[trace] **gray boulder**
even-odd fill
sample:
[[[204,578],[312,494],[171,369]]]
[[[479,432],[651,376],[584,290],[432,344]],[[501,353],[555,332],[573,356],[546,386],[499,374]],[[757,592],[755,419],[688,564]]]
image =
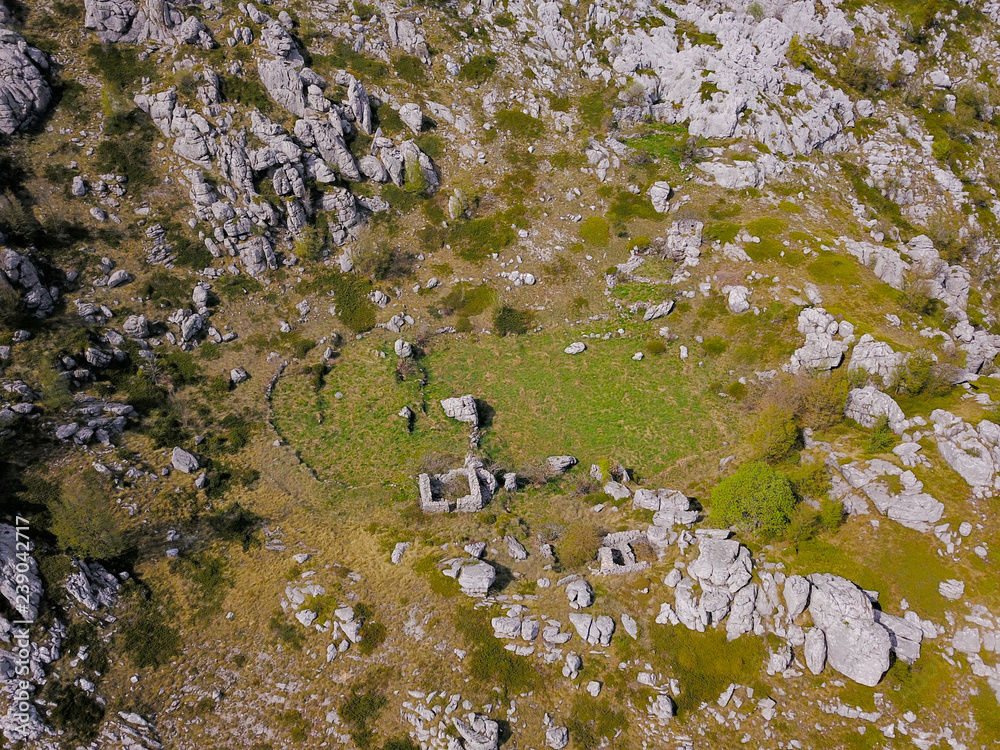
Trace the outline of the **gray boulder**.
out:
[[[172,452],[171,457],[171,462],[174,469],[186,473],[194,473],[199,467],[199,463],[197,457],[185,450],[179,447],[175,447]]]
[[[883,384],[887,386],[895,381],[899,366],[905,361],[905,355],[895,352],[888,343],[875,340],[870,334],[864,334],[855,346],[848,366],[848,370],[861,369],[882,379]]]
[[[545,739],[546,745],[554,750],[561,750],[567,746],[569,742],[569,737],[568,728],[564,726],[551,726],[546,729]]]
[[[898,434],[904,431],[909,425],[902,410],[891,396],[882,392],[873,386],[868,386],[861,389],[854,388],[849,392],[845,409],[845,416],[854,420],[866,428],[874,428],[880,418],[884,416],[888,418],[890,428]]]
[[[496,570],[487,562],[481,561],[463,565],[458,576],[458,582],[464,594],[473,597],[485,597],[496,576]]]
[[[459,421],[471,424],[474,428],[478,427],[479,422],[477,409],[473,395],[466,395],[461,397],[444,399],[440,402],[445,414],[450,417]]]
[[[554,474],[564,474],[571,468],[578,463],[577,459],[572,456],[562,455],[564,456],[552,456],[547,459],[546,463],[549,470]]]
[[[25,541],[18,538],[16,528],[8,524],[0,524],[0,592],[7,601],[13,611],[19,613],[24,620],[34,621],[38,614],[38,607],[42,594],[42,585],[34,554],[29,554],[26,560],[18,559],[18,553],[25,551],[18,548],[18,542]],[[33,552],[35,548],[33,543],[28,541],[29,553]],[[19,579],[23,576],[23,584]]]
[[[49,69],[48,59],[43,52],[27,44],[21,36],[10,30],[0,27],[0,134],[9,135],[29,129],[37,125],[52,102],[52,92],[46,76]]]
[[[570,606],[574,609],[589,607],[593,603],[594,599],[593,590],[588,582],[582,579],[577,579],[567,584],[566,589],[566,593]]]
[[[499,724],[485,716],[474,714],[470,714],[466,716],[467,722],[457,718],[453,719],[453,723],[458,733],[462,738],[465,750],[497,750],[499,746]]]
[[[92,611],[113,605],[116,599],[120,584],[117,578],[95,562],[88,564],[81,560],[74,560],[76,571],[69,576],[65,583],[65,588],[70,595],[84,606]]]
[[[807,668],[815,675],[821,674],[825,666],[827,654],[826,638],[822,629],[815,627],[810,629],[806,632],[804,648],[804,655]]]
[[[808,578],[813,587],[810,598],[809,611],[817,628],[823,630],[826,640],[828,662],[835,669],[856,682],[869,686],[876,686],[888,668],[892,644],[887,629],[876,623],[871,601],[864,591],[848,580],[831,574],[812,574]]]

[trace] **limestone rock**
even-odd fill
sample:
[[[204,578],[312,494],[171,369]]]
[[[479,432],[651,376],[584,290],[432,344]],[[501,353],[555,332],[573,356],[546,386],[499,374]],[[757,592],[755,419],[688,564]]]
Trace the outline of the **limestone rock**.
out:
[[[493,566],[483,560],[476,563],[463,565],[458,577],[459,584],[466,595],[474,597],[485,597],[496,576],[496,572]]]
[[[567,456],[550,456],[546,461],[548,469],[554,474],[564,474],[571,468],[578,463],[577,459],[572,456]]]
[[[809,629],[806,633],[804,649],[804,655],[807,668],[815,675],[820,674],[824,669],[827,655],[826,638],[822,629],[815,627]]]
[[[478,427],[479,422],[478,413],[474,397],[470,395],[460,397],[443,399],[440,403],[446,415],[459,421],[471,424],[474,428]]]
[[[669,202],[674,192],[668,182],[658,181],[652,184],[648,189],[647,194],[655,210],[659,213],[666,213],[669,209]]]
[[[49,63],[47,56],[38,49],[29,45],[19,34],[0,26],[0,134],[11,135],[35,127],[47,111],[52,99],[52,91],[47,78]]]
[[[902,410],[892,397],[872,386],[859,389],[855,388],[849,392],[845,409],[845,416],[854,420],[866,428],[874,428],[880,418],[884,416],[888,418],[890,428],[898,434],[904,431],[909,425]]]
[[[17,538],[17,528],[8,524],[0,524],[0,592],[10,605],[11,611],[18,613],[26,620],[33,621],[38,615],[38,607],[43,591],[35,554],[29,554],[26,560],[20,560],[17,553],[25,551],[18,548],[18,543],[25,540]],[[34,544],[28,539],[29,553],[33,553],[35,548]],[[18,579],[23,575],[23,583]],[[26,589],[18,589],[22,584]]]
[[[852,582],[832,574],[812,574],[807,578],[812,585],[809,611],[817,628],[822,629],[826,638],[827,660],[833,668],[855,681],[868,686],[875,686],[888,668],[891,643],[887,630],[875,622],[871,601],[865,593]]]
[[[194,473],[199,467],[199,463],[197,457],[185,450],[179,447],[175,447],[172,452],[171,457],[171,462],[174,469],[186,473]]]
[[[551,726],[546,729],[545,738],[546,745],[554,750],[561,750],[567,746],[569,742],[569,735],[567,727],[563,726]]]

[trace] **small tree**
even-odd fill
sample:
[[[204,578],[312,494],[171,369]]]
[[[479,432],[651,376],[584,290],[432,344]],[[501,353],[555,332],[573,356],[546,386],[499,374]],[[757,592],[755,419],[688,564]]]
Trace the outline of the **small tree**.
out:
[[[761,462],[749,462],[740,466],[736,473],[722,481],[711,493],[711,510],[714,517],[723,524],[737,526],[748,532],[772,536],[782,531],[789,522],[796,502],[789,480],[781,473]]]

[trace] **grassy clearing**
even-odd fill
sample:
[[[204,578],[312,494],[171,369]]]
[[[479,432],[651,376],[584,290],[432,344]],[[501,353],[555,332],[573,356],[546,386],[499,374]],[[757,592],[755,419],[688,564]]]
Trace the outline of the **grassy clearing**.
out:
[[[467,428],[442,415],[438,400],[470,392],[487,404],[483,448],[494,459],[511,466],[529,465],[549,455],[571,453],[585,462],[611,456],[650,475],[661,472],[678,460],[715,446],[720,430],[700,396],[699,378],[683,371],[681,362],[664,357],[636,363],[630,357],[642,345],[630,340],[593,341],[584,356],[570,357],[561,350],[573,340],[569,332],[504,338],[453,339],[433,344],[421,364],[428,382],[423,390],[415,378],[397,379],[394,359],[376,359],[369,351],[347,350],[328,375],[324,389],[314,394],[305,375],[290,374],[278,387],[274,400],[278,428],[309,464],[325,475],[353,484],[402,481],[417,472],[424,456],[447,453],[459,460],[467,448]],[[418,415],[411,433],[396,413],[407,403]],[[337,391],[344,393],[343,399],[332,398]]]
[[[880,604],[887,611],[898,613],[900,600],[906,599],[910,606],[923,617],[942,617],[948,601],[938,594],[937,584],[946,578],[961,577],[947,559],[936,555],[920,533],[883,519],[878,530],[873,529],[866,520],[850,521],[835,534],[827,534],[784,550],[789,573],[829,572],[849,579],[866,589],[881,593]]]
[[[652,650],[649,655],[655,666],[664,670],[680,681],[682,693],[677,699],[678,717],[682,719],[704,702],[714,702],[731,682],[756,688],[760,686],[761,665],[765,662],[766,648],[764,639],[753,636],[745,636],[731,642],[727,641],[724,629],[709,629],[702,634],[682,626],[668,626],[652,625],[651,630]]]

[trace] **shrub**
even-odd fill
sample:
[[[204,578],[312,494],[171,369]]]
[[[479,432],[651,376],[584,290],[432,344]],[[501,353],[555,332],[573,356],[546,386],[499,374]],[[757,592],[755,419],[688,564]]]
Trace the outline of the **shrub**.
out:
[[[405,81],[414,85],[422,84],[426,79],[426,73],[424,65],[416,56],[403,54],[398,57],[394,60],[393,66],[398,76]]]
[[[96,739],[99,727],[106,710],[90,695],[75,684],[55,683],[45,696],[54,706],[48,716],[54,727],[70,734],[76,742],[89,743]]]
[[[340,715],[347,724],[352,738],[357,746],[363,750],[370,748],[372,744],[373,734],[370,724],[376,721],[387,704],[387,699],[372,688],[360,693],[357,689],[352,689],[350,696],[346,698],[340,709]]]
[[[644,345],[644,351],[651,356],[658,356],[664,354],[667,349],[666,344],[660,339],[650,339]]]
[[[589,522],[579,521],[572,524],[556,545],[557,556],[563,568],[574,568],[582,566],[594,560],[602,540],[599,530]]]
[[[597,216],[590,216],[581,223],[578,231],[579,235],[585,244],[599,247],[603,247],[608,244],[610,237],[610,227],[608,223],[604,218]]]
[[[305,259],[317,262],[322,260],[326,244],[326,228],[325,223],[323,225],[315,224],[308,225],[295,240],[295,254]]]
[[[719,355],[725,352],[728,348],[728,342],[718,336],[710,336],[703,339],[702,345],[701,345],[706,354],[713,356]]]
[[[235,502],[231,506],[218,510],[209,517],[208,522],[210,527],[221,540],[228,542],[238,542],[242,547],[246,551],[261,544],[259,533],[261,529],[262,518],[242,506],[239,502]]]
[[[305,644],[305,638],[300,625],[289,623],[284,614],[281,610],[277,610],[273,613],[269,623],[269,628],[272,634],[283,644],[295,650],[301,650]]]
[[[656,625],[651,628],[652,643],[651,658],[657,668],[678,676],[682,693],[676,698],[679,717],[697,710],[703,703],[715,701],[731,682],[754,687],[759,684],[760,665],[766,660],[764,638],[744,637],[727,642],[725,629],[709,628],[702,634],[683,627],[663,626]]]
[[[707,224],[704,229],[703,234],[705,240],[722,242],[723,244],[732,242],[740,231],[740,226],[732,222],[720,221]]]
[[[150,166],[153,143],[158,132],[147,114],[136,108],[126,113],[113,115],[107,122],[105,129],[105,138],[98,144],[95,155],[97,168],[102,172],[123,175],[127,178],[129,188],[153,185],[157,178]]]
[[[918,351],[908,357],[903,367],[899,368],[895,387],[896,392],[908,396],[914,396],[922,394],[936,396],[945,395],[953,389],[952,368],[946,363],[936,363],[931,354],[925,351]]]
[[[483,685],[500,688],[503,697],[533,689],[537,686],[538,680],[537,674],[531,662],[508,651],[503,647],[503,643],[494,637],[488,614],[462,607],[456,611],[455,627],[465,640],[469,653],[465,663],[472,679]]]
[[[469,62],[462,67],[459,73],[459,79],[477,85],[485,83],[493,74],[498,66],[496,58],[491,55],[476,55],[471,58]]]
[[[73,483],[71,496],[67,497],[65,492],[60,492],[57,500],[49,505],[51,516],[50,528],[57,538],[60,547],[80,557],[101,560],[110,560],[121,556],[129,547],[124,525],[118,514],[101,477],[91,469],[77,475]]]
[[[811,71],[815,71],[815,64],[810,55],[807,49],[798,36],[793,36],[790,41],[786,56],[789,63],[792,67],[803,69]]]
[[[735,474],[722,480],[711,492],[711,512],[718,522],[727,525],[734,525],[748,532],[769,536],[777,534],[788,524],[796,502],[788,478],[763,462],[750,462],[741,465]]]
[[[788,409],[775,405],[771,405],[764,408],[759,414],[756,426],[750,437],[750,445],[754,446],[757,457],[761,460],[768,463],[776,463],[788,456],[799,442],[800,438],[800,432],[792,414]]]
[[[496,113],[496,129],[501,132],[514,135],[520,140],[536,140],[543,135],[545,128],[543,121],[517,110],[506,109]]]
[[[567,725],[575,746],[585,750],[593,750],[606,746],[609,741],[628,728],[628,721],[624,710],[614,710],[614,704],[608,697],[597,701],[584,696],[577,696],[573,702]]]
[[[533,315],[530,311],[520,310],[505,305],[495,310],[493,321],[495,332],[502,336],[513,334],[517,335],[526,333],[533,320]]]
[[[373,289],[370,281],[354,274],[331,271],[324,271],[309,282],[305,282],[303,291],[307,293],[325,291],[333,291],[338,319],[354,332],[359,333],[369,330],[376,325],[376,307],[367,296]]]
[[[887,86],[885,75],[873,54],[863,54],[853,50],[847,54],[838,71],[842,80],[849,86],[865,96],[874,96]]]
[[[878,419],[875,426],[869,436],[866,446],[866,452],[870,454],[875,454],[884,453],[891,449],[896,441],[896,438],[889,426],[889,421],[887,416],[883,416]]]
[[[460,282],[452,286],[450,293],[441,300],[441,306],[443,310],[451,311],[460,316],[466,318],[481,314],[495,304],[497,300],[496,290],[485,284],[474,287],[470,287],[466,282]]]

